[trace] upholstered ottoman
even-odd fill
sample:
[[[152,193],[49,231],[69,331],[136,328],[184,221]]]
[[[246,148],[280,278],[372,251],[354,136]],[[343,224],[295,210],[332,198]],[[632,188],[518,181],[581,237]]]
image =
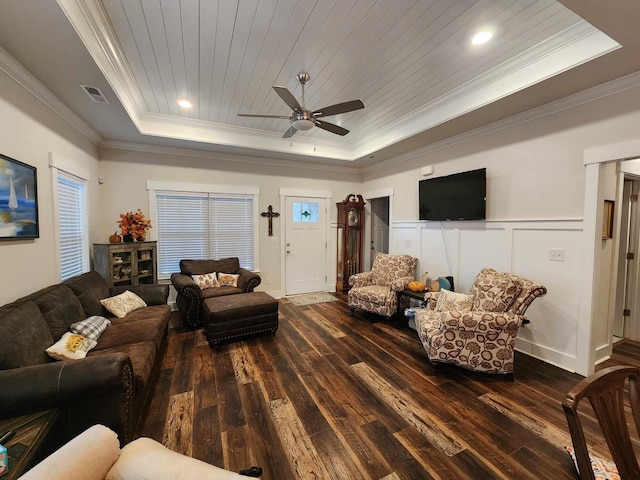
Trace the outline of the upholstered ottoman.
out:
[[[204,299],[204,331],[211,347],[217,347],[222,341],[254,334],[263,333],[275,334],[278,328],[278,301],[264,292],[252,292],[240,294],[229,295]]]

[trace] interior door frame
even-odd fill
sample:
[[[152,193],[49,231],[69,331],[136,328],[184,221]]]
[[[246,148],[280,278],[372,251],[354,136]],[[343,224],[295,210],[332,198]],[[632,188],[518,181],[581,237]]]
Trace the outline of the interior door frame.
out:
[[[627,252],[634,252],[634,259],[629,260],[625,274],[625,281],[622,285],[618,284],[616,288],[624,288],[626,292],[624,308],[631,309],[631,315],[625,318],[623,326],[623,338],[629,338],[637,342],[640,337],[640,312],[638,312],[638,305],[640,305],[640,295],[637,291],[637,287],[640,283],[639,252],[638,252],[640,244],[638,236],[640,224],[640,209],[637,201],[632,203],[629,215],[629,243]],[[632,182],[631,195],[637,195],[640,181],[637,176],[625,174],[623,180],[629,180]]]
[[[389,244],[389,251],[393,251],[393,230],[394,194],[394,188],[392,187],[369,191],[363,193],[363,197],[367,203],[365,206],[365,219],[364,238],[363,243],[365,247],[364,250],[363,265],[371,265],[371,251],[370,247],[371,241],[371,213],[370,200],[375,198],[388,197],[389,199],[389,216],[388,220],[389,224],[389,236],[388,240]]]
[[[286,254],[286,249],[285,240],[287,221],[286,208],[286,199],[290,197],[315,198],[324,199],[327,205],[327,211],[325,217],[325,242],[327,254],[325,256],[325,279],[324,291],[335,291],[336,288],[329,290],[329,286],[335,278],[335,272],[330,265],[335,264],[336,252],[332,252],[335,248],[330,250],[332,244],[329,240],[330,232],[334,232],[335,228],[331,230],[331,201],[333,197],[332,192],[327,190],[298,189],[294,188],[280,188],[279,193],[280,211],[285,213],[281,216],[280,229],[280,236],[281,240],[280,245],[281,270],[280,279],[282,296],[286,296],[286,268],[285,264]]]

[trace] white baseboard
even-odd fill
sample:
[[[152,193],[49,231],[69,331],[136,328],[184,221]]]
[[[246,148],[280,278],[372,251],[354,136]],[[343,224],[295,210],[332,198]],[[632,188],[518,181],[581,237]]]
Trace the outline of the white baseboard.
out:
[[[576,372],[576,357],[528,341],[517,337],[515,350],[533,357],[568,371],[572,372]]]

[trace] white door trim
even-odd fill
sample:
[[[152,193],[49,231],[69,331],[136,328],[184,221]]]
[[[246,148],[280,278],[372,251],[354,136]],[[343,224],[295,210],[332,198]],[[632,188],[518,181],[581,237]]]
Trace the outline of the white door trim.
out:
[[[325,271],[327,279],[325,286],[325,291],[334,291],[328,287],[334,279],[331,275],[331,265],[335,260],[335,252],[329,252],[328,248],[331,244],[328,235],[332,232],[330,219],[331,215],[331,206],[332,192],[327,190],[280,188],[279,193],[280,212],[284,212],[283,217],[283,221],[279,222],[280,226],[280,238],[285,239],[286,230],[286,197],[292,197],[315,198],[321,198],[326,200],[327,207],[327,211],[325,215],[325,241],[327,245],[327,253],[325,256]],[[285,241],[280,242],[281,251],[280,255],[281,261],[281,286],[282,296],[286,295],[286,270],[285,266],[286,248]]]

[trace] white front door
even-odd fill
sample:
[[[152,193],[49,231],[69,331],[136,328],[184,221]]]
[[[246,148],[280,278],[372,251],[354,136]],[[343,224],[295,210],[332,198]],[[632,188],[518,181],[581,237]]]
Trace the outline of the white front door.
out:
[[[313,292],[326,290],[326,213],[326,199],[318,198],[286,197],[285,202],[286,211],[285,226],[285,273],[286,277],[285,288],[285,294],[288,295]]]

